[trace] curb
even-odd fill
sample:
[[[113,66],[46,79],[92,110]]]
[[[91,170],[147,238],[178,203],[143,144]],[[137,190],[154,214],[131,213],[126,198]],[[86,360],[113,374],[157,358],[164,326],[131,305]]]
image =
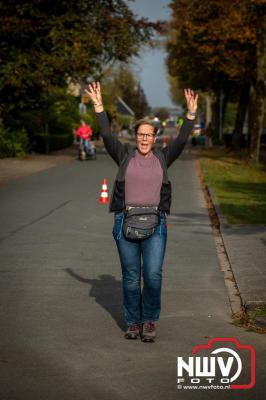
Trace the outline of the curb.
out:
[[[252,318],[254,318],[254,323],[257,327],[266,328],[266,316],[257,316],[256,311],[266,306],[266,303],[263,301],[250,301],[244,302],[242,298],[239,290],[237,284],[231,264],[230,259],[226,250],[226,247],[224,243],[222,230],[233,226],[228,223],[221,210],[218,204],[218,201],[216,196],[210,185],[205,182],[206,187],[208,191],[213,205],[219,222],[219,232],[222,238],[229,264],[230,272],[234,278],[235,284],[235,288],[230,285],[226,285],[228,290],[229,297],[233,314],[237,315],[244,311],[248,315]],[[235,296],[238,295],[240,300],[239,304],[235,304]],[[228,279],[225,271],[225,280]],[[265,227],[265,224],[260,226]],[[237,290],[237,295],[235,290]]]
[[[236,281],[232,269],[221,232],[220,228],[228,225],[226,220],[221,211],[218,205],[217,199],[213,191],[206,182],[204,172],[200,164],[200,159],[198,156],[195,160],[195,167],[197,171],[201,189],[203,193],[208,211],[210,220],[218,258],[221,270],[223,273],[224,281],[227,291],[230,306],[233,318],[239,318],[244,312],[244,307]],[[209,203],[211,204],[211,208],[209,207]]]
[[[218,257],[220,261],[222,271],[224,272],[224,277],[225,283],[228,293],[229,300],[232,312],[233,317],[242,314],[244,310],[244,305],[233,271],[230,260],[224,241],[221,229],[229,226],[218,204],[217,198],[214,192],[211,188],[210,185],[205,182],[205,185],[207,190],[216,214],[218,220],[219,226],[215,230],[214,235],[216,238],[216,245],[218,240],[220,245],[219,247],[222,248],[222,251],[218,252]]]
[[[210,185],[205,182],[206,187],[210,195],[213,205],[219,221],[219,227],[225,228],[230,226],[230,224],[228,224],[226,219],[222,213],[222,212],[218,204],[218,201],[216,196]]]

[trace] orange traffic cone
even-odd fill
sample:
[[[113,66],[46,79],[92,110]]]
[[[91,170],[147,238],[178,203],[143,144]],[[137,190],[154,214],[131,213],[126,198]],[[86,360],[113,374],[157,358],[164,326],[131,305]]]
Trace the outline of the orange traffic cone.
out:
[[[99,203],[104,204],[104,203],[107,204],[109,203],[108,194],[107,182],[105,178],[104,178],[102,182],[102,189],[99,201]]]

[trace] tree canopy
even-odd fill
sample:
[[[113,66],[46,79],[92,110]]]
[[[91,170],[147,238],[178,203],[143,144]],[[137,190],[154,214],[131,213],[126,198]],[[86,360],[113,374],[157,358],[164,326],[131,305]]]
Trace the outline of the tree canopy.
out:
[[[169,38],[167,46],[168,54],[167,62],[168,70],[173,82],[177,79],[180,86],[190,85],[194,88],[204,91],[212,91],[218,100],[222,92],[226,94],[225,99],[229,96],[239,95],[239,111],[237,117],[241,129],[248,101],[250,87],[254,87],[255,99],[253,135],[261,129],[256,121],[261,121],[262,106],[265,96],[265,90],[263,82],[265,78],[265,56],[266,22],[265,16],[266,8],[266,0],[203,0],[172,0],[170,4],[172,11],[172,17],[169,28]]]
[[[104,79],[103,82],[103,90],[105,103],[115,106],[113,105],[117,102],[117,98],[119,95],[134,112],[136,118],[141,118],[144,116],[149,114],[150,108],[144,91],[137,77],[134,73],[132,67],[128,64],[121,64],[118,66],[114,67]]]
[[[219,85],[221,78],[237,82],[250,81],[255,78],[256,64],[256,47],[259,40],[258,33],[261,22],[259,10],[254,10],[254,2],[249,0],[237,0],[233,2],[229,0],[173,0],[170,4],[172,11],[172,18],[170,26],[171,34],[168,44],[168,67],[171,75],[178,74],[182,80],[192,79],[198,88],[212,89]],[[261,0],[260,4],[266,1]]]
[[[75,81],[80,81],[88,76],[101,77],[106,66],[117,60],[127,62],[132,55],[137,55],[141,45],[150,41],[154,33],[162,28],[163,24],[149,22],[145,19],[137,19],[123,0],[63,0],[59,2],[48,0],[6,0],[0,2],[1,13],[0,20],[0,92],[3,103],[1,109],[1,116],[14,108],[35,108],[41,105],[43,95],[49,94],[49,88],[54,85],[61,86],[66,85],[66,78],[70,78]]]

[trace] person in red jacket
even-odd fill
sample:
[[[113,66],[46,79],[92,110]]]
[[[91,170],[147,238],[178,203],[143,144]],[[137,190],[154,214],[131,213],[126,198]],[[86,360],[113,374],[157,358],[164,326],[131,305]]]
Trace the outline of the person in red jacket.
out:
[[[89,125],[88,126],[84,120],[81,120],[81,125],[77,128],[75,133],[78,138],[79,138],[80,148],[82,150],[84,149],[87,154],[90,154],[91,150],[89,145],[89,141],[93,133],[91,128]]]

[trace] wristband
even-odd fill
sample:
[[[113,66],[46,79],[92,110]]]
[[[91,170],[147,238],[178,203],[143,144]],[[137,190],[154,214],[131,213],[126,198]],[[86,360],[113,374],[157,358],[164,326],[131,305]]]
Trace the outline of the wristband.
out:
[[[196,114],[196,112],[192,112],[188,111],[188,114],[192,116],[195,116]]]
[[[94,103],[93,102],[94,106],[102,106],[102,104],[98,104]]]

